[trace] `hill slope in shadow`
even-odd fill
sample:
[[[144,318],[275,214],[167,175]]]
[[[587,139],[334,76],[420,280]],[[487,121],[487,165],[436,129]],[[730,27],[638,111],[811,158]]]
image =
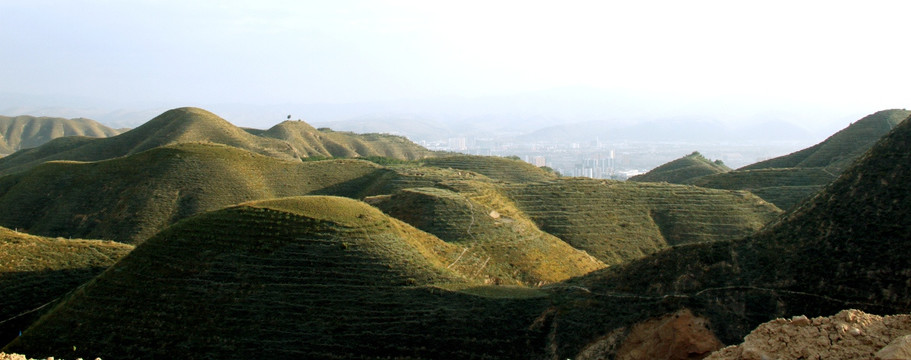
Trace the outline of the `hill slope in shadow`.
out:
[[[908,313],[911,309],[911,288],[908,284],[911,264],[906,255],[911,249],[911,180],[911,122],[905,121],[883,138],[835,181],[760,233],[741,240],[687,245],[670,248],[638,261],[596,272],[566,283],[585,288],[587,292],[564,293],[553,327],[567,327],[584,319],[589,322],[574,331],[557,336],[555,346],[560,357],[571,357],[593,341],[613,331],[623,334],[630,324],[652,317],[670,313],[684,307],[708,317],[716,334],[727,343],[737,342],[754,327],[773,318],[797,315],[828,316],[848,307],[878,314]]]
[[[250,359],[266,353],[277,358],[509,358],[520,354],[531,355],[541,347],[544,335],[528,329],[547,300],[541,293],[530,290],[499,290],[485,295],[448,290],[454,287],[471,287],[477,280],[446,268],[458,255],[458,248],[391,218],[359,201],[334,197],[302,197],[250,203],[196,216],[181,222],[144,243],[115,266],[73,294],[3,350],[23,353],[74,357],[91,355],[106,358],[172,358],[175,351],[188,358]]]
[[[59,298],[100,273],[131,251],[133,246],[108,241],[86,240],[74,240],[33,236],[13,230],[0,227],[0,298],[0,342],[7,343],[17,336],[20,331],[24,330],[55,302]]]
[[[10,154],[21,149],[37,147],[53,139],[68,136],[78,136],[98,138],[113,136],[119,134],[120,130],[110,128],[92,120],[83,118],[69,119],[50,117],[37,117],[24,115],[14,117],[0,116],[0,155]]]

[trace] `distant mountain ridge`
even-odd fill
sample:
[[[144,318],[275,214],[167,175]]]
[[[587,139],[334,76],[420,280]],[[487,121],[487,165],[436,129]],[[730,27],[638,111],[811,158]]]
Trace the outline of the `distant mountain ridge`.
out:
[[[265,155],[288,160],[307,158],[312,156],[331,157],[349,157],[382,156],[407,159],[413,159],[431,156],[431,152],[401,137],[382,135],[361,135],[346,133],[313,132],[311,127],[302,123],[284,122],[269,130],[261,132],[262,137],[244,130],[205,110],[196,108],[177,108],[165,112],[139,127],[113,137],[101,139],[69,138],[56,139],[40,147],[21,151],[0,159],[0,175],[18,172],[50,160],[99,161],[134,154],[157,147],[174,144],[196,142],[207,142],[227,145]]]
[[[80,118],[68,119],[53,117],[39,117],[24,115],[14,117],[0,116],[0,155],[6,155],[22,149],[37,147],[57,138],[67,136],[80,136],[98,138],[114,136],[120,134],[121,130],[110,128],[90,119]]]

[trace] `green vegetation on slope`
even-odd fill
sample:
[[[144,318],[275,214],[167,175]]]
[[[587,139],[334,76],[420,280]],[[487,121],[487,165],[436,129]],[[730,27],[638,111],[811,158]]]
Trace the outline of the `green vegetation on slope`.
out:
[[[326,156],[331,157],[383,157],[395,159],[414,160],[432,156],[432,152],[420,146],[401,136],[378,134],[356,134],[348,132],[338,132],[327,129],[316,129],[303,121],[285,121],[261,133],[260,136],[278,139],[285,141],[293,147],[298,157]]]
[[[329,194],[357,197],[387,171],[370,162],[358,160],[332,160],[309,162],[285,161],[222,145],[202,144],[181,144],[154,149],[129,156],[111,160],[87,163],[71,162],[49,162],[25,172],[0,178],[0,225],[19,228],[40,235],[106,239],[129,243],[138,243],[180,219],[199,213],[250,200],[309,194]]]
[[[27,116],[23,115],[14,117],[0,116],[0,154],[6,155],[22,149],[37,147],[53,139],[68,136],[79,136],[100,138],[113,136],[119,134],[119,130],[109,128],[92,120],[83,118],[69,119],[60,118]]]
[[[134,154],[157,147],[185,143],[209,143],[222,144],[281,159],[292,160],[318,155],[328,157],[349,157],[372,156],[401,157],[408,159],[429,156],[430,152],[403,138],[391,136],[322,132],[316,135],[310,133],[311,127],[301,122],[285,122],[267,131],[254,135],[258,131],[246,131],[205,110],[196,108],[177,108],[164,113],[137,128],[109,138],[61,142],[21,151],[0,159],[0,175],[24,171],[45,162],[54,160],[98,161]]]
[[[630,181],[649,182],[665,182],[677,184],[686,184],[689,180],[709,175],[729,172],[731,169],[718,161],[713,162],[704,157],[698,152],[694,152],[690,154],[660,166],[644,174],[637,175],[629,178]]]
[[[837,174],[825,168],[776,168],[745,170],[738,170],[696,178],[691,181],[693,185],[709,188],[736,190],[747,190],[782,209],[788,209],[817,191],[836,178]]]
[[[548,181],[556,178],[555,175],[525,162],[518,160],[496,157],[469,155],[454,155],[427,159],[423,161],[424,165],[433,167],[472,171],[486,176],[492,179],[509,182],[523,183],[525,182]]]
[[[486,282],[498,284],[524,284],[531,285],[555,282],[582,275],[603,267],[603,263],[584,252],[574,248],[558,238],[539,230],[533,222],[515,208],[514,204],[490,184],[474,181],[462,181],[445,184],[450,189],[438,188],[413,188],[402,190],[390,196],[375,200],[375,205],[385,212],[416,227],[462,248],[459,259],[453,266],[466,266],[466,270],[484,268],[495,276]]]
[[[831,315],[842,309],[853,308],[876,314],[906,313],[911,311],[911,287],[908,283],[911,265],[907,255],[911,250],[911,171],[911,122],[906,121],[881,140],[855,164],[817,195],[803,202],[787,215],[761,232],[742,240],[692,244],[670,248],[643,259],[590,274],[553,288],[562,305],[553,323],[554,327],[573,330],[556,334],[553,345],[559,358],[572,357],[589,342],[643,319],[672,312],[684,306],[710,318],[714,332],[725,342],[738,342],[758,324],[778,317]],[[579,286],[587,291],[566,292]]]
[[[828,167],[831,171],[839,173],[852,164],[855,159],[863,154],[883,136],[911,115],[911,111],[900,109],[893,109],[880,111],[862,118],[818,144],[791,154],[749,165],[742,168],[742,170],[775,168],[799,168]]]
[[[544,183],[508,184],[503,187],[520,209],[536,223],[539,228],[560,238],[576,248],[584,250],[610,266],[642,257],[666,247],[686,243],[722,240],[746,236],[753,233],[780,214],[780,210],[748,192],[734,192],[671,184],[626,182],[573,178]]]
[[[818,144],[791,154],[757,163],[729,172],[709,175],[687,181],[698,186],[725,189],[750,191],[782,209],[788,209],[810,196],[834,179],[848,166],[871,147],[875,142],[910,115],[911,111],[903,110],[885,110],[866,116]]]
[[[23,353],[72,357],[99,356],[103,358],[172,358],[176,351],[186,358],[248,359],[264,356],[288,358],[508,358],[543,355],[546,334],[528,327],[542,311],[548,300],[527,291],[488,290],[444,267],[458,255],[456,247],[421,232],[355,200],[331,197],[308,197],[251,203],[196,216],[181,222],[144,243],[108,271],[78,290],[3,350]],[[467,292],[445,290],[457,283]]]
[[[7,343],[15,337],[47,309],[51,308],[47,305],[95,276],[132,250],[132,246],[108,241],[55,239],[29,235],[5,228],[0,228],[0,295],[0,343]]]

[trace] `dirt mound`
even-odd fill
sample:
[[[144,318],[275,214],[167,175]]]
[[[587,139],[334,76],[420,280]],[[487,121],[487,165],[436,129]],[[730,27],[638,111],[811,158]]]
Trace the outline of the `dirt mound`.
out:
[[[909,339],[906,335],[911,334],[911,314],[880,316],[865,313],[858,310],[844,310],[831,317],[819,317],[810,319],[804,316],[798,316],[791,319],[778,319],[762,324],[745,337],[742,344],[725,348],[711,355],[707,359],[719,360],[726,359],[746,360],[775,359],[911,359],[908,352]]]
[[[647,320],[633,325],[624,340],[623,328],[611,333],[586,347],[576,358],[582,360],[591,360],[613,358],[620,360],[653,359],[700,359],[713,351],[723,347],[722,343],[709,329],[707,319],[695,315],[688,309],[681,309],[675,313]]]

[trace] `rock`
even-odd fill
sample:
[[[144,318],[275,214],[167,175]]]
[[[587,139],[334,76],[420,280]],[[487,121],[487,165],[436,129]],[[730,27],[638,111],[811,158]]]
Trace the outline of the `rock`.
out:
[[[897,338],[877,352],[876,353],[876,359],[881,360],[911,360],[911,335],[906,335]]]
[[[875,353],[877,359],[911,359],[911,324],[911,315],[907,314],[884,316],[871,315],[857,310],[844,310],[833,316],[808,319],[804,316],[795,317],[788,321],[778,319],[762,324],[745,337],[743,344],[725,348],[710,355],[707,359],[717,360],[806,359],[872,359]]]

